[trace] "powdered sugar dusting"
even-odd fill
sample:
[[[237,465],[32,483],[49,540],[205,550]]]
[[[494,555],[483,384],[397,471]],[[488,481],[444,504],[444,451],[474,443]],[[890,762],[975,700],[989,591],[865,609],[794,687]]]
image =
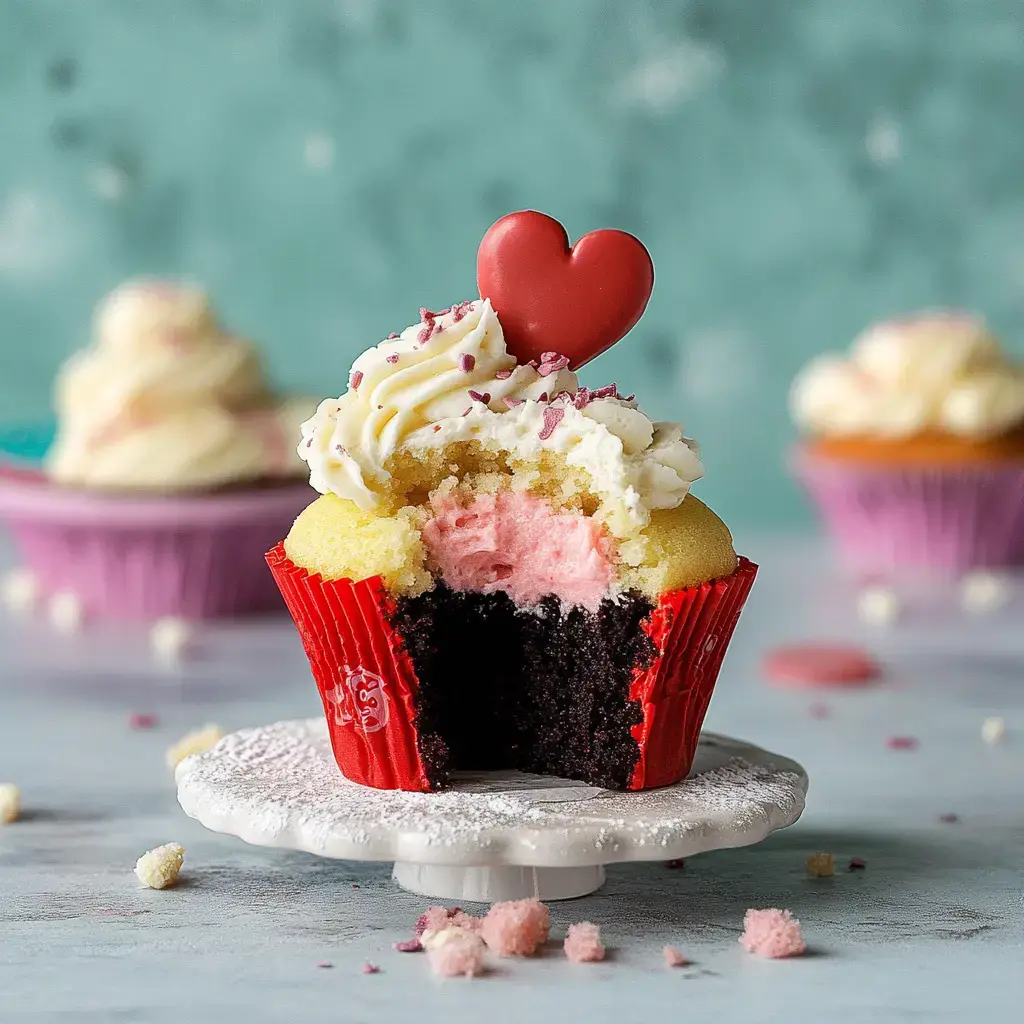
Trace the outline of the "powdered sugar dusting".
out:
[[[433,794],[375,790],[346,781],[335,764],[323,719],[309,719],[244,730],[225,737],[212,750],[183,762],[177,772],[179,799],[185,811],[213,829],[240,835],[252,843],[293,847],[329,857],[361,859],[417,859],[427,863],[459,863],[485,849],[490,860],[514,864],[571,864],[670,859],[722,845],[722,834],[751,843],[796,820],[803,807],[806,779],[794,763],[726,738],[703,735],[691,777],[678,785],[636,793],[618,793],[566,781],[509,772],[460,777],[452,789]]]

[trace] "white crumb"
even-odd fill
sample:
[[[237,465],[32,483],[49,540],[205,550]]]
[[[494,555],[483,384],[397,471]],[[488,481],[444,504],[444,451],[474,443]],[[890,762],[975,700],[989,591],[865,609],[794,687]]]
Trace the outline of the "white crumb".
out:
[[[2,594],[4,603],[10,611],[19,614],[26,614],[34,610],[39,601],[40,591],[38,580],[35,575],[29,568],[19,567],[11,570],[4,575],[2,583]]]
[[[5,783],[0,785],[0,824],[9,824],[15,822],[20,816],[21,809],[20,790],[13,784]]]
[[[1004,718],[992,716],[985,719],[982,724],[981,731],[981,735],[983,740],[986,744],[993,745],[1000,743],[1005,737],[1006,733],[1006,728]]]
[[[53,627],[62,633],[69,634],[77,633],[81,630],[84,620],[84,611],[81,600],[75,592],[68,590],[62,590],[54,593],[50,598],[48,606],[48,616]]]
[[[857,613],[860,620],[871,625],[888,626],[895,622],[899,617],[901,610],[899,598],[895,591],[890,587],[883,585],[872,585],[861,589],[857,599]]]
[[[134,869],[135,875],[144,886],[155,889],[163,889],[173,885],[178,879],[183,862],[185,850],[179,843],[171,842],[149,851],[139,858]]]
[[[1011,595],[1011,584],[1004,576],[986,571],[978,571],[966,575],[960,582],[960,601],[962,609],[971,614],[983,614],[994,611],[1006,604]]]
[[[176,768],[178,764],[188,756],[201,753],[213,747],[224,735],[222,728],[215,724],[208,724],[199,729],[188,733],[166,750],[166,764],[172,769]]]
[[[150,629],[150,646],[157,659],[166,664],[178,664],[188,652],[192,635],[192,628],[186,620],[175,617],[165,617],[156,621]]]

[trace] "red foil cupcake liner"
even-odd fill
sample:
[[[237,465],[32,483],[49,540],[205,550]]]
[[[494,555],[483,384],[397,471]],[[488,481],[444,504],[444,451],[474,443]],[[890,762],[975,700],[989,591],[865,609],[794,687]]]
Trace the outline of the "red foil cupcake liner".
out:
[[[414,705],[419,682],[400,635],[391,624],[395,606],[379,576],[361,580],[326,580],[293,564],[279,543],[266,558],[297,627],[323,703],[332,749],[341,771],[349,780],[375,788],[429,791],[431,786],[417,746]],[[728,577],[666,594],[642,626],[657,648],[653,663],[636,669],[629,697],[642,703],[644,720],[632,730],[641,751],[628,788],[637,790],[670,784],[684,778],[692,764],[702,724],[728,643],[758,568],[743,558],[735,572]]]

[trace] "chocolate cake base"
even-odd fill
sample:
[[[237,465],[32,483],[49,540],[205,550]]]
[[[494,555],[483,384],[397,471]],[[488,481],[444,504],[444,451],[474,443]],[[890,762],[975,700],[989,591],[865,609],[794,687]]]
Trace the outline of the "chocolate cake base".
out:
[[[418,750],[432,789],[445,785],[452,771],[514,769],[569,778],[612,789],[627,789],[640,753],[631,729],[643,720],[641,702],[628,699],[635,670],[649,667],[658,652],[640,624],[654,609],[650,601],[633,591],[615,601],[605,600],[595,613],[576,607],[566,611],[553,596],[533,610],[520,610],[508,595],[455,592],[440,582],[429,593],[398,600],[392,621],[413,663],[418,681],[415,724]]]

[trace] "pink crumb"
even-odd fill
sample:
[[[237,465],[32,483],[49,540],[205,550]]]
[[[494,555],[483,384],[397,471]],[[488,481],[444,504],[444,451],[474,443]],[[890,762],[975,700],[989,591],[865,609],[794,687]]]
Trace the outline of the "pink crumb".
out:
[[[751,953],[766,958],[782,958],[804,954],[806,948],[802,935],[799,921],[793,917],[790,910],[771,909],[747,909],[744,920],[744,931],[738,941]]]
[[[665,946],[662,952],[665,965],[669,967],[678,967],[687,965],[690,961],[679,950],[671,946]]]
[[[485,946],[479,936],[472,932],[464,931],[459,934],[448,938],[445,942],[428,950],[428,960],[433,973],[441,977],[455,977],[459,976],[472,977],[482,974],[485,968]]]
[[[916,738],[909,736],[892,736],[887,739],[886,746],[892,750],[912,750],[917,748],[919,742]]]
[[[861,857],[852,857],[848,865],[848,870],[853,871],[858,870],[862,870],[866,868],[866,863]]]
[[[392,947],[395,951],[406,953],[420,952],[424,949],[418,937],[413,939],[405,940],[394,943]]]
[[[536,898],[517,901],[499,902],[492,906],[483,920],[481,934],[488,947],[500,957],[516,956],[520,957],[533,955],[548,939],[550,925],[548,908]]]
[[[810,717],[820,720],[830,717],[831,711],[830,707],[826,704],[822,703],[812,703],[809,708]]]
[[[371,975],[380,973],[381,969],[379,966],[367,961],[362,968],[362,973],[365,975]]]
[[[569,926],[564,944],[564,951],[567,958],[572,962],[580,963],[587,962],[595,962],[603,960],[605,955],[605,948],[600,939],[600,927],[590,922],[580,922]]]
[[[457,907],[451,909],[439,906],[429,907],[418,919],[414,929],[417,939],[421,938],[425,932],[438,932],[447,928],[456,927],[472,932],[480,931],[482,920],[466,913]]]
[[[334,964],[324,961],[316,963],[316,967],[320,969],[325,969],[332,968]]]
[[[130,728],[140,730],[145,730],[154,728],[158,723],[158,718],[155,714],[149,713],[132,713],[129,717],[128,723]]]
[[[948,824],[959,822],[959,816],[954,813],[944,813],[939,818],[940,822]]]

